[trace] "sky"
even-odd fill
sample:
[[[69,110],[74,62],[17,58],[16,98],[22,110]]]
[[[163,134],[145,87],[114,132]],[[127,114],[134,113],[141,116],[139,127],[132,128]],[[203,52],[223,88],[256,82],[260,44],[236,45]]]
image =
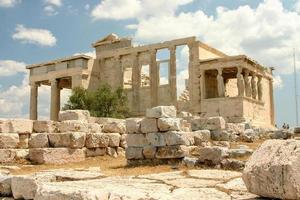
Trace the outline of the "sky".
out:
[[[201,41],[221,50],[229,55],[236,55],[245,54],[265,66],[275,67],[274,78],[274,91],[276,123],[280,126],[284,121],[292,126],[296,124],[295,117],[294,77],[293,68],[293,48],[296,48],[296,59],[298,83],[298,94],[300,94],[300,0],[102,0],[98,1],[94,0],[0,0],[0,118],[28,117],[30,89],[28,85],[28,72],[25,68],[26,65],[73,55],[79,53],[94,55],[91,43],[111,33],[115,33],[121,37],[132,37],[135,44],[145,44],[164,41],[182,37],[195,36]],[[39,118],[48,118],[50,101],[50,91],[48,87],[39,87]],[[179,67],[186,65],[188,52],[186,48],[179,48],[177,52]],[[183,67],[178,73],[180,87],[182,87],[187,74]],[[62,96],[62,102],[66,101],[70,91],[65,91]]]

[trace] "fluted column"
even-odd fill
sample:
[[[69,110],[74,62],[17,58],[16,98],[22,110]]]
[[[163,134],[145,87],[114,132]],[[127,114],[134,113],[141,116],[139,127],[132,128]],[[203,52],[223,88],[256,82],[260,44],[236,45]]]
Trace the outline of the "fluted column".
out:
[[[50,114],[50,120],[57,121],[58,121],[58,117],[60,102],[60,89],[58,87],[58,80],[54,79],[56,80],[51,80],[51,97]]]
[[[156,54],[157,50],[155,49],[154,49],[150,51],[150,80],[151,102],[151,106],[154,107],[158,105],[158,95],[159,77],[159,72],[156,60]]]
[[[140,97],[139,92],[141,83],[141,77],[140,79],[141,74],[140,70],[138,57],[138,53],[133,53],[132,56],[133,65],[132,66],[132,100],[133,98],[132,104],[133,112],[134,110],[137,114],[140,110],[139,104],[140,102]]]
[[[205,99],[206,97],[206,93],[205,78],[205,72],[204,70],[200,70],[200,92],[201,100]]]
[[[218,96],[220,97],[224,97],[225,95],[225,91],[224,80],[222,74],[222,69],[218,69],[217,81],[218,87]]]
[[[237,78],[237,84],[238,92],[238,96],[243,97],[245,95],[245,91],[244,78],[242,72],[242,68],[240,67],[238,67]]]
[[[114,60],[115,66],[118,71],[118,77],[115,78],[117,79],[116,82],[118,87],[123,87],[123,81],[124,83],[123,79],[124,75],[123,74],[123,70],[122,68],[121,57],[118,55],[114,57]]]
[[[254,73],[252,73],[251,83],[252,97],[254,99],[258,98],[257,97],[257,85],[256,74]]]
[[[246,68],[244,77],[245,87],[245,92],[247,97],[251,97],[252,93],[251,95],[251,87],[249,77],[249,72]]]
[[[258,92],[258,100],[261,101],[262,101],[263,95],[263,89],[262,80],[262,76],[258,76],[257,88]]]
[[[33,120],[37,120],[37,111],[38,95],[38,87],[37,83],[31,83],[30,86],[31,87],[30,94],[30,119]]]
[[[169,47],[170,54],[169,71],[169,78],[170,90],[172,103],[175,107],[177,104],[177,92],[176,75],[176,46],[173,46]]]

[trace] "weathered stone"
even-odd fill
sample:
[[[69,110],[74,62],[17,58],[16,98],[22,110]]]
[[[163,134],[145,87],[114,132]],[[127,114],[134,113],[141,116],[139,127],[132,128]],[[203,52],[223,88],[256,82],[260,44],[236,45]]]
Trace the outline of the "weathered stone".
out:
[[[57,127],[57,123],[53,121],[33,121],[33,132],[38,133],[49,133],[58,132]]]
[[[199,147],[194,151],[194,155],[196,155],[200,162],[205,162],[203,163],[215,165],[220,164],[221,161],[228,156],[228,148],[222,147]],[[197,153],[196,151],[197,149]]]
[[[147,144],[151,145],[152,146],[158,147],[159,146],[166,146],[165,136],[164,138],[165,133],[161,133],[157,132],[159,133],[147,133],[146,136]]]
[[[243,161],[238,160],[234,159],[223,159],[221,162],[221,166],[223,169],[230,170],[241,171],[243,170],[245,166],[245,162]]]
[[[180,129],[179,130],[186,132],[191,132],[192,131],[191,124],[192,123],[190,123],[186,120],[182,120],[184,119],[180,120]]]
[[[211,117],[207,118],[195,118],[191,121],[192,129],[193,131],[200,130],[221,130],[226,128],[226,123],[223,117]]]
[[[29,149],[29,157],[32,162],[38,164],[61,164],[73,162],[77,162],[84,161],[85,159],[85,154],[83,149],[78,149],[58,148],[42,148],[44,149],[39,148]]]
[[[226,131],[228,131],[232,133],[238,134],[242,134],[245,130],[246,124],[244,123],[226,123]]]
[[[117,151],[115,147],[107,147],[106,150],[107,155],[111,156],[112,157],[116,158],[118,155]]]
[[[270,138],[273,139],[289,139],[293,136],[293,132],[290,130],[278,130],[274,131],[271,135],[270,133]]]
[[[231,139],[231,133],[225,130],[216,130],[211,132],[211,136],[212,140],[219,141],[230,141]]]
[[[126,150],[126,159],[130,160],[133,159],[141,159],[145,158],[143,156],[143,148],[141,147],[128,147]]]
[[[86,147],[89,148],[106,147],[108,147],[110,140],[109,136],[107,134],[103,133],[88,133],[86,136]]]
[[[103,128],[103,132],[110,133],[117,133],[124,134],[126,133],[126,129],[125,120],[109,118],[107,118],[107,122],[105,123],[104,124]]]
[[[90,157],[103,156],[106,154],[106,148],[104,147],[100,148],[89,148],[85,150],[86,154],[86,157]]]
[[[175,107],[173,106],[156,106],[158,107],[154,107],[150,109],[147,109],[146,112],[146,117],[151,118],[175,118],[176,116],[176,112],[177,112]]]
[[[15,159],[18,160],[23,159],[27,159],[25,160],[29,159],[29,149],[16,149],[15,153],[16,151],[16,154]]]
[[[229,149],[228,154],[229,152],[229,157],[231,158],[235,158],[249,156],[253,153],[253,150],[251,149]]]
[[[229,148],[230,146],[230,142],[226,141],[212,141],[211,145],[212,143],[212,146],[227,147]]]
[[[265,197],[273,198],[286,199],[300,199],[300,175],[299,171],[300,167],[300,141],[294,140],[267,140],[255,151],[247,162],[245,168],[243,172],[243,179],[246,185],[249,192]]]
[[[188,152],[188,148],[187,147],[183,145],[178,145],[180,146],[172,146],[158,147],[157,153],[156,154],[156,158],[161,159],[178,158],[182,158],[186,156],[187,156]]]
[[[144,133],[158,132],[157,119],[151,118],[144,118],[143,120],[142,118],[141,125],[141,132]]]
[[[300,133],[300,127],[294,127],[294,133]]]
[[[19,135],[16,133],[1,133],[0,136],[0,149],[17,148],[19,141]]]
[[[169,146],[176,145],[187,145],[187,146],[195,144],[194,143],[194,136],[193,132],[181,132],[171,131],[163,134],[167,145]]]
[[[11,131],[12,130],[10,121],[6,119],[0,119],[0,133],[10,133]]]
[[[145,135],[143,134],[128,134],[126,138],[126,140],[128,147],[143,147],[149,144],[148,143],[148,142]]]
[[[196,166],[198,159],[196,158],[186,156],[182,161],[184,165],[191,168]]]
[[[194,137],[195,145],[198,146],[202,144],[204,142],[210,141],[211,137],[211,134],[209,130],[197,130],[199,131],[194,131],[193,133]]]
[[[143,154],[146,159],[151,159],[155,158],[156,149],[157,149],[156,147],[152,146],[145,146],[143,149]]]
[[[118,133],[109,133],[105,134],[108,135],[109,139],[109,147],[119,147],[120,143],[121,135]]]
[[[16,155],[16,150],[14,149],[0,149],[0,163],[10,163],[15,161]]]
[[[5,197],[10,196],[12,195],[11,186],[11,176],[4,175],[0,175],[0,196]]]
[[[127,144],[126,137],[127,139],[127,134],[123,134],[122,136],[121,134],[120,143],[120,147],[125,148],[127,148]]]
[[[88,110],[66,110],[64,111],[60,111],[59,114],[59,121],[76,120],[78,120],[84,122],[88,122],[90,115],[90,114]]]
[[[30,134],[24,133],[26,134],[21,134],[20,132],[19,137],[19,142],[17,146],[17,148],[23,149],[27,149],[28,147],[28,143]]]
[[[92,133],[102,132],[102,130],[103,126],[99,124],[95,123],[90,123],[88,124],[89,132]]]
[[[22,119],[12,119],[14,120],[10,120],[11,126],[11,131],[9,132],[14,133],[32,133],[33,131],[33,122],[32,120]]]
[[[129,134],[139,133],[141,132],[140,129],[141,126],[140,125],[142,118],[128,118],[125,123],[126,125],[126,132]]]
[[[181,119],[179,118],[159,118],[157,121],[158,129],[163,132],[168,131],[179,131],[181,127]]]
[[[117,152],[118,156],[122,156],[125,157],[125,149],[121,147],[116,147]]]
[[[258,139],[259,139],[258,137],[258,133],[252,129],[246,129],[243,134],[241,134],[239,138],[241,141],[248,142],[253,142]]]
[[[80,121],[74,120],[70,120],[66,121],[58,122],[57,125],[59,132],[63,133],[66,132],[83,132],[87,133],[89,131],[88,124]]]
[[[86,134],[81,132],[69,132],[65,133],[49,133],[48,136],[50,144],[50,146],[55,147],[62,147],[77,148],[81,148],[85,146]]]
[[[35,133],[31,134],[31,136],[29,140],[29,148],[44,148],[49,147],[49,145],[48,134],[46,133]]]

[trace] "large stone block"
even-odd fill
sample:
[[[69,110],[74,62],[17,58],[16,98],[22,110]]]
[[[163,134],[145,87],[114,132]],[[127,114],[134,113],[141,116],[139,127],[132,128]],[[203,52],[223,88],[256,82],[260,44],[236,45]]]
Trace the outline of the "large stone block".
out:
[[[121,135],[120,141],[120,145],[119,146],[123,148],[127,148],[128,145],[127,144],[126,137],[127,139],[127,134],[122,134],[124,135]]]
[[[103,132],[110,133],[117,133],[124,134],[126,133],[126,129],[125,120],[119,119],[107,118],[107,121],[103,123]]]
[[[88,124],[89,132],[92,133],[98,133],[102,132],[103,125],[102,125],[95,123],[90,123]]]
[[[184,132],[171,131],[164,133],[164,137],[166,142],[166,145],[170,146],[175,145],[188,145],[186,146],[193,145],[194,143],[194,136],[193,132]]]
[[[73,162],[77,162],[84,161],[85,159],[85,153],[83,149],[79,149],[59,148],[35,148],[29,150],[29,158],[33,163],[40,164],[63,164]]]
[[[161,146],[166,146],[166,141],[164,135],[166,134],[164,133],[156,132],[158,133],[147,133],[146,135],[147,143],[152,146],[156,147]]]
[[[151,159],[155,158],[155,154],[156,154],[157,147],[151,146],[145,146],[143,149],[143,154],[146,159]]]
[[[19,142],[17,146],[17,148],[23,149],[27,149],[28,147],[28,143],[30,135],[31,134],[24,133],[26,134],[20,133],[19,136]]]
[[[60,111],[59,114],[59,121],[76,120],[78,120],[84,122],[88,122],[89,120],[90,114],[88,110],[67,110],[65,111]]]
[[[86,157],[90,157],[103,156],[106,154],[106,148],[104,147],[100,148],[90,148],[85,150],[86,154]]]
[[[147,109],[146,112],[146,117],[151,118],[175,118],[176,116],[176,111],[177,113],[175,106],[156,106],[158,107],[154,107],[150,109]]]
[[[194,137],[195,145],[198,146],[202,145],[203,142],[207,142],[210,141],[211,137],[211,134],[209,130],[197,130],[199,131],[194,131],[193,133]]]
[[[8,133],[12,131],[10,130],[12,130],[10,121],[6,119],[0,119],[0,133]]]
[[[3,197],[11,196],[12,195],[11,186],[11,176],[7,175],[0,175],[0,196]]]
[[[126,150],[126,159],[130,160],[135,159],[144,159],[143,152],[143,147],[128,147]]]
[[[141,122],[141,132],[144,133],[158,132],[157,119],[153,118],[144,118]]]
[[[230,141],[232,137],[231,138],[231,133],[225,130],[215,130],[211,132],[211,139],[217,141]]]
[[[265,197],[283,199],[300,199],[300,171],[299,173],[300,165],[300,141],[296,140],[267,140],[254,152],[250,158],[246,163],[245,168],[243,172],[243,179],[249,192]]]
[[[89,148],[108,147],[110,139],[108,135],[104,133],[88,133],[86,136],[86,147]]]
[[[109,133],[105,134],[108,135],[109,139],[109,147],[119,147],[120,143],[121,135],[118,133]]]
[[[29,149],[17,149],[15,150],[16,154],[15,159],[18,160],[25,160],[29,159]]]
[[[89,132],[89,130],[88,123],[84,123],[80,121],[74,120],[67,120],[69,121],[58,122],[57,125],[59,132],[63,133],[64,132],[85,132],[85,133]]]
[[[221,163],[221,162],[224,158],[228,157],[228,148],[224,147],[221,147],[213,146],[211,147],[198,147],[193,151],[193,155],[197,157],[199,161],[208,164],[216,165]]]
[[[33,132],[38,133],[49,133],[58,132],[57,126],[57,122],[51,121],[33,121]]]
[[[149,144],[148,143],[148,142],[145,135],[143,134],[128,134],[126,138],[126,142],[129,148],[130,147],[143,147]]]
[[[11,163],[15,161],[16,157],[16,150],[14,149],[0,149],[0,163]]]
[[[10,120],[11,124],[11,132],[14,133],[32,133],[33,131],[33,122],[32,120],[22,119],[12,119],[14,120]]]
[[[62,147],[77,148],[81,148],[85,146],[86,134],[87,133],[79,132],[69,132],[65,133],[49,133],[48,135],[50,146],[55,147]]]
[[[159,159],[167,159],[178,158],[182,158],[188,155],[188,149],[187,147],[183,145],[178,145],[180,146],[172,146],[158,147],[158,149],[155,156]]]
[[[179,131],[181,128],[181,119],[179,118],[159,118],[157,122],[158,126],[158,129],[163,132],[168,131]]]
[[[31,134],[31,136],[29,140],[29,148],[45,148],[49,147],[49,145],[48,134],[46,133],[35,133]]]
[[[193,131],[200,130],[221,130],[226,128],[226,123],[223,117],[219,117],[218,115],[218,117],[200,118],[198,118],[198,117],[191,120],[191,124],[192,128]]]
[[[138,133],[142,132],[140,131],[141,123],[142,118],[128,118],[125,123],[126,125],[126,132],[129,134]]]
[[[19,141],[19,135],[16,133],[1,133],[0,136],[0,149],[17,148]]]

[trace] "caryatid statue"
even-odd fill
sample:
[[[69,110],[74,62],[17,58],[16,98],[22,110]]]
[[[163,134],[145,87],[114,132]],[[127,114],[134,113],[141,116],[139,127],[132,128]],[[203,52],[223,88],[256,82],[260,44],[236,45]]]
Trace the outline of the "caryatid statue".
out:
[[[251,82],[252,96],[253,99],[256,99],[257,95],[257,83],[256,76],[253,72]]]
[[[261,101],[262,99],[262,94],[263,96],[262,92],[263,90],[262,86],[263,88],[262,83],[262,76],[258,76],[258,80],[257,85],[258,89],[257,87],[258,91],[258,100]]]
[[[218,93],[219,97],[224,97],[225,95],[225,91],[224,80],[222,74],[222,69],[218,69],[217,81],[218,85]]]
[[[245,92],[247,97],[251,97],[251,89],[249,77],[249,71],[247,70],[245,70],[244,80],[245,86]]]
[[[242,68],[238,68],[237,79],[238,95],[239,96],[244,96],[245,90],[244,79],[242,73]]]

